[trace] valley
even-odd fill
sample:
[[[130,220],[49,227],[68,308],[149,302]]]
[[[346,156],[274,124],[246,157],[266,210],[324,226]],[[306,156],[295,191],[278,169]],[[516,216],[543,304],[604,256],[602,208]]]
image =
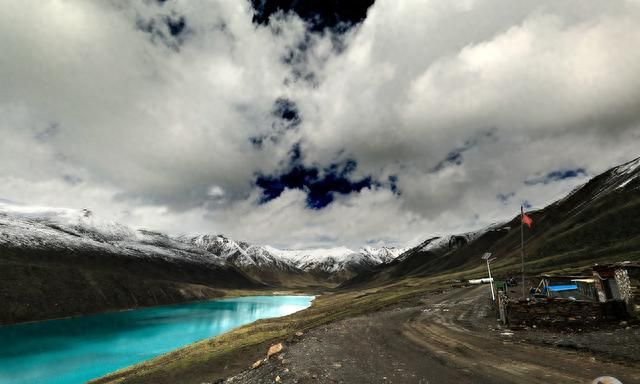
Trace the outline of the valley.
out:
[[[508,382],[574,382],[596,377],[601,372],[613,372],[633,383],[640,381],[638,365],[632,354],[613,356],[598,350],[569,351],[533,340],[528,335],[502,336],[489,305],[486,287],[456,288],[461,281],[485,276],[485,266],[479,258],[486,251],[498,257],[491,269],[501,278],[519,274],[520,217],[472,232],[435,237],[407,250],[391,248],[352,250],[342,247],[325,250],[284,250],[238,242],[221,235],[172,236],[150,231],[137,231],[112,223],[101,222],[84,212],[6,207],[0,216],[1,278],[0,295],[8,306],[2,321],[8,323],[238,295],[293,292],[319,295],[309,309],[281,318],[258,321],[99,378],[95,383],[199,383],[206,382],[253,383],[278,381],[291,382],[352,382],[364,374],[367,382],[390,382],[403,383],[448,381],[497,383]],[[528,212],[535,224],[525,234],[527,276],[543,273],[578,274],[595,263],[640,259],[640,158],[605,172],[544,209]],[[282,342],[286,346],[280,358],[268,360],[254,370],[248,369],[272,344]],[[491,368],[475,358],[485,354],[485,348],[490,349]],[[637,339],[640,325],[633,322],[628,338]],[[506,357],[496,351],[502,347],[513,351]],[[365,375],[360,366],[371,367]]]
[[[365,248],[354,251],[345,247],[305,250],[282,250],[235,241],[221,235],[174,236],[147,230],[135,230],[122,224],[101,220],[87,210],[16,206],[0,203],[0,296],[6,310],[0,313],[0,325],[157,305],[162,305],[231,296],[266,293],[276,290],[294,293],[315,292],[326,290],[360,273],[373,270],[375,266],[390,261],[405,250],[394,248]]]

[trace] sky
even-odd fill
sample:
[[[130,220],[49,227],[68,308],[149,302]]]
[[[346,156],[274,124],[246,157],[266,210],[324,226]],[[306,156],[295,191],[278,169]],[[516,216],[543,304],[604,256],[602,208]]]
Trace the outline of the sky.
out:
[[[640,156],[640,2],[636,0],[517,1],[477,0],[359,0],[355,1],[269,0],[3,0],[0,8],[0,199],[21,204],[90,209],[102,217],[137,227],[176,233],[218,233],[249,242],[291,248],[345,246],[412,245],[431,236],[472,230],[516,216],[521,204],[531,209],[541,208],[609,168]]]

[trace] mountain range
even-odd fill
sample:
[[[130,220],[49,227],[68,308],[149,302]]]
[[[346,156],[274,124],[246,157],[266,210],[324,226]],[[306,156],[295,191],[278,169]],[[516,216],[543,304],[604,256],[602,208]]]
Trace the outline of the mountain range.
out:
[[[257,280],[272,285],[287,285],[287,280],[293,275],[306,275],[319,281],[340,282],[378,265],[389,262],[404,252],[407,249],[391,247],[382,247],[378,248],[368,247],[362,248],[355,251],[345,247],[340,247],[320,249],[305,249],[297,250],[279,249],[269,246],[258,246],[232,240],[222,235],[200,235],[196,236],[179,236],[179,240],[208,251],[229,263],[241,269]],[[280,272],[287,279],[274,279],[275,272]]]
[[[0,324],[144,306],[165,304],[218,297],[239,290],[259,290],[278,288],[309,290],[383,285],[405,278],[447,274],[468,278],[484,276],[484,266],[479,257],[490,251],[497,259],[494,263],[495,273],[505,275],[520,273],[520,216],[472,232],[442,236],[430,236],[421,244],[407,249],[384,247],[353,250],[343,247],[324,249],[286,250],[234,240],[222,235],[187,235],[173,236],[149,230],[133,229],[125,225],[101,219],[88,210],[24,206],[0,200],[0,294],[5,310],[0,313]],[[640,157],[598,175],[563,198],[542,209],[527,212],[533,219],[533,226],[525,229],[526,268],[528,273],[555,271],[575,272],[576,267],[593,263],[640,259]]]
[[[390,247],[366,247],[355,251],[345,247],[291,250],[255,245],[242,241],[235,241],[223,235],[188,235],[172,236],[158,232],[141,229],[137,230],[119,223],[100,219],[87,209],[82,210],[14,205],[0,202],[0,246],[44,250],[69,250],[102,252],[132,257],[162,259],[168,261],[185,261],[213,266],[233,266],[252,275],[254,279],[267,285],[271,283],[261,272],[278,270],[284,273],[307,274],[336,282],[382,263],[390,262],[406,249]],[[285,281],[278,281],[277,285],[286,285]]]
[[[343,247],[325,249],[285,250],[233,240],[222,235],[189,235],[174,236],[154,231],[133,228],[119,223],[101,219],[88,210],[27,206],[0,201],[0,294],[9,310],[0,316],[0,322],[58,316],[143,305],[154,305],[221,296],[221,290],[246,289],[261,289],[271,287],[325,287],[332,286],[389,261],[401,254],[405,250],[396,248],[363,248],[356,251]]]

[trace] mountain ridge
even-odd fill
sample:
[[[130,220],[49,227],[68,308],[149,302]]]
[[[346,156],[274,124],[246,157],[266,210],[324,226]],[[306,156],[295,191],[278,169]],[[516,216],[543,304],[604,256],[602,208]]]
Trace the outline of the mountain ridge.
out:
[[[86,209],[59,208],[17,205],[4,201],[0,201],[0,249],[16,249],[47,252],[69,252],[116,255],[120,258],[127,257],[141,261],[175,264],[186,263],[208,269],[231,270],[238,271],[254,284],[281,287],[302,287],[335,285],[381,263],[387,262],[402,253],[403,249],[393,248],[368,248],[356,251],[343,247],[336,247],[327,249],[283,250],[268,246],[260,246],[241,241],[236,241],[223,235],[186,235],[174,236],[146,229],[134,229],[123,224],[101,219]]]
[[[589,180],[566,195],[542,208],[526,212],[533,220],[532,228],[524,228],[526,272],[537,273],[562,270],[575,272],[589,263],[619,261],[630,259],[640,260],[640,166],[640,157],[623,164],[613,167]],[[341,284],[342,289],[383,284],[405,277],[423,277],[447,272],[469,277],[483,276],[486,272],[479,257],[490,251],[496,259],[491,270],[507,275],[520,273],[520,215],[509,220],[488,226],[483,229],[465,234],[429,238],[419,245],[408,250],[394,261],[358,275]]]

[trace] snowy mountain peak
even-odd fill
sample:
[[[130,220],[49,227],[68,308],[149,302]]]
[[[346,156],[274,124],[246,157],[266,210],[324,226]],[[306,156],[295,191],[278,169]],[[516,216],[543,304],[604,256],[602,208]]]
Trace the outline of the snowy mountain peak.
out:
[[[236,241],[220,234],[207,234],[191,236],[184,235],[175,237],[151,230],[136,230],[115,222],[103,220],[86,209],[76,209],[23,206],[0,200],[0,245],[25,248],[94,250],[109,253],[141,257],[189,260],[206,264],[228,264],[241,269],[268,273],[279,272],[299,274],[307,272],[314,273],[352,273],[394,260],[404,249],[382,247],[378,248],[366,247],[356,251],[343,246],[321,249],[279,249],[269,246],[259,246],[240,241]]]
[[[359,253],[365,254],[376,260],[380,263],[387,263],[391,261],[399,256],[408,250],[408,248],[385,247],[381,247],[377,248],[368,246],[360,249]]]
[[[193,244],[202,247],[221,256],[237,265],[247,265],[265,266],[271,264],[276,268],[282,268],[286,267],[304,271],[321,271],[331,273],[351,268],[362,266],[370,267],[379,264],[389,262],[402,253],[405,249],[384,247],[380,248],[367,247],[356,251],[343,246],[328,248],[302,249],[280,249],[270,246],[256,246],[241,242],[236,242],[221,235],[214,236],[206,235],[199,235],[188,240]]]
[[[28,242],[29,235],[40,237],[44,240],[53,239],[52,234],[57,231],[73,237],[84,238],[99,242],[120,241],[135,239],[137,235],[135,231],[124,225],[111,221],[103,220],[94,216],[92,212],[86,209],[55,208],[40,206],[26,206],[4,202],[0,202],[0,222],[4,224],[8,237],[10,232],[17,239]],[[20,227],[24,230],[15,230]]]
[[[626,163],[612,169],[610,179],[610,186],[607,190],[618,190],[626,187],[640,176],[640,158],[638,158]]]

